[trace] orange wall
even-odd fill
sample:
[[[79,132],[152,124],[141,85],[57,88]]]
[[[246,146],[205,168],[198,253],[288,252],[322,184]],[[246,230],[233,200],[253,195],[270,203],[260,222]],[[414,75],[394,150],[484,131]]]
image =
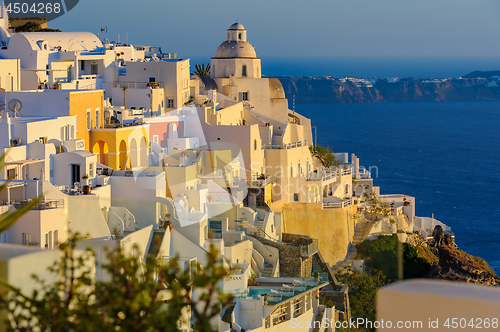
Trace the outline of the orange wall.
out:
[[[95,128],[96,124],[95,122],[96,112],[96,108],[100,108],[100,127],[104,125],[104,90],[94,90],[92,91],[75,91],[70,93],[70,109],[69,111],[70,115],[77,115],[77,127],[76,138],[85,140],[85,150],[92,152],[90,145],[90,131],[87,130],[87,110],[90,109],[91,113],[91,128]]]

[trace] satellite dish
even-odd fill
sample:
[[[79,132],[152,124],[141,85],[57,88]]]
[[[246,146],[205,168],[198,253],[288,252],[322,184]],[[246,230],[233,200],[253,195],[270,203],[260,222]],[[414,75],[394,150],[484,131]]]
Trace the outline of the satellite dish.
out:
[[[22,104],[20,100],[17,99],[13,99],[9,101],[8,106],[10,110],[14,113],[14,117],[20,117],[19,112],[21,110],[22,106]]]

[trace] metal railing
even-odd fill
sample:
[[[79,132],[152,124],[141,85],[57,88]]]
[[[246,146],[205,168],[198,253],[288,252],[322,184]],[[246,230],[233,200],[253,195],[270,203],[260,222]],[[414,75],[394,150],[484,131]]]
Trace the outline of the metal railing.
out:
[[[301,256],[304,257],[309,257],[313,255],[318,252],[318,241],[316,240],[314,240],[314,242],[306,246],[302,246],[301,249]]]
[[[45,200],[36,205],[33,209],[34,210],[43,210],[59,208],[63,208],[64,206],[64,200]],[[10,205],[17,209],[21,208],[33,200],[29,200],[8,201],[0,201],[0,206],[5,206]]]

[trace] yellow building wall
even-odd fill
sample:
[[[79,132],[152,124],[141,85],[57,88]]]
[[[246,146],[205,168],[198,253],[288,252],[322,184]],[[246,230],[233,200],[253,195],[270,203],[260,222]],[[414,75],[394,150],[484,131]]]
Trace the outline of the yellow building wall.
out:
[[[322,203],[285,203],[283,206],[283,214],[284,232],[289,233],[309,236],[318,240],[320,252],[324,258],[332,267],[346,258],[349,245],[353,239],[356,220],[351,217],[357,212],[357,207],[353,205],[345,208],[331,209],[322,209]]]
[[[147,166],[147,159],[149,144],[149,125],[137,126],[118,128],[95,129],[91,131],[90,147],[89,151],[95,154],[99,154],[98,162],[106,165],[114,169],[129,170],[134,168]]]
[[[90,130],[87,130],[87,110],[90,110],[91,114],[91,130],[96,127],[95,119],[96,121],[96,109],[100,109],[100,126],[102,127],[104,123],[104,90],[94,90],[90,91],[74,91],[69,93],[69,115],[77,115],[77,119],[76,138],[85,140],[85,150],[92,152],[90,138]]]

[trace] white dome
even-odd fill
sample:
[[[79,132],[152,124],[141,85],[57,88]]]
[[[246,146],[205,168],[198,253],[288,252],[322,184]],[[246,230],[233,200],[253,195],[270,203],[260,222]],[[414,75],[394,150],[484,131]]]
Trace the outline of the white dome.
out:
[[[224,41],[218,48],[215,55],[215,58],[256,58],[256,53],[253,46],[249,42],[245,41]]]
[[[243,25],[237,22],[233,24],[232,24],[229,29],[230,30],[245,30],[245,29]]]

